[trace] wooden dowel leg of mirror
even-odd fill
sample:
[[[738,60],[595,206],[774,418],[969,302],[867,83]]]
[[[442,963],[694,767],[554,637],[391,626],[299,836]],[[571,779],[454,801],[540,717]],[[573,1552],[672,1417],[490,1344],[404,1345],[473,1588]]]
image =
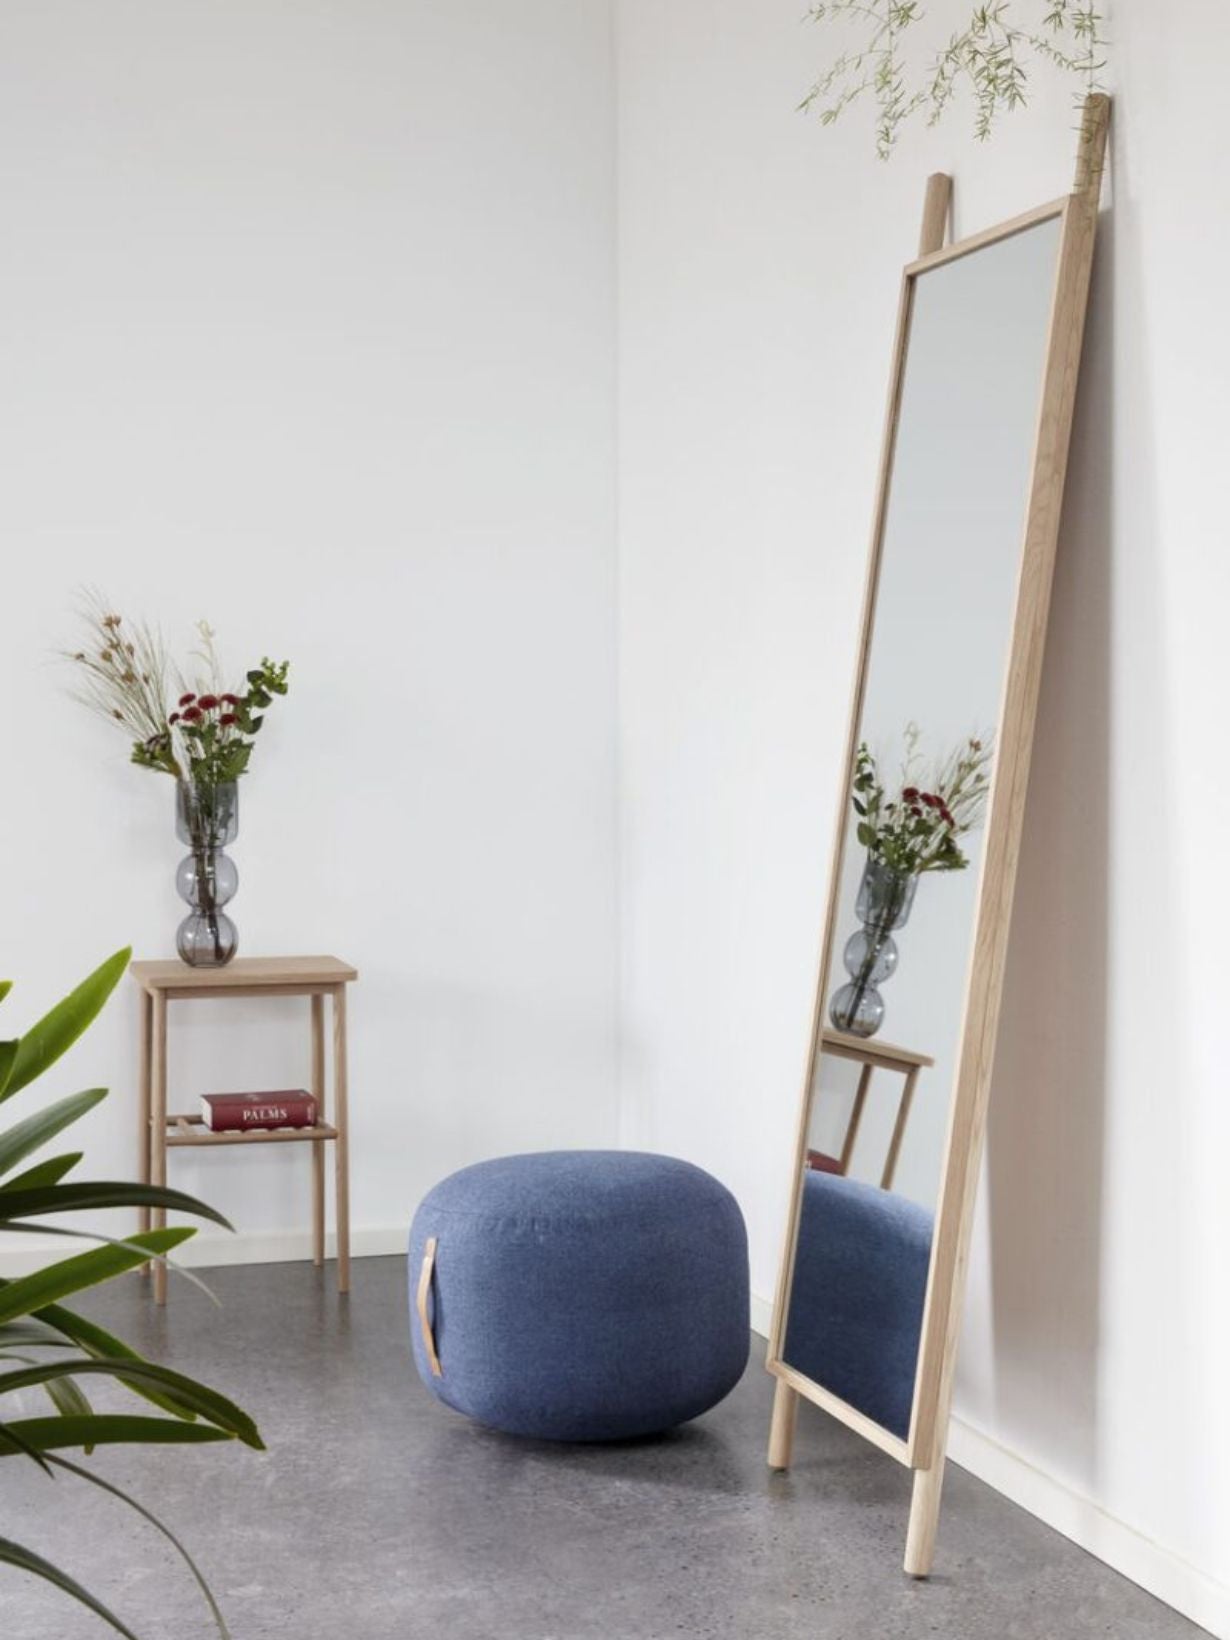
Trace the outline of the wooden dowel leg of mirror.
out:
[[[1096,209],[1099,202],[1110,114],[1110,98],[1103,93],[1091,93],[1084,101],[1073,192],[1088,198]]]
[[[925,256],[942,249],[945,243],[952,190],[952,177],[945,173],[934,173],[927,180],[919,245],[919,256]]]
[[[768,1466],[774,1470],[785,1470],[790,1468],[800,1396],[785,1381],[779,1378],[776,1383],[771,1422],[768,1453]]]
[[[911,1577],[925,1578],[930,1575],[933,1561],[945,1465],[942,1456],[931,1469],[914,1471],[912,1497],[903,1570]]]

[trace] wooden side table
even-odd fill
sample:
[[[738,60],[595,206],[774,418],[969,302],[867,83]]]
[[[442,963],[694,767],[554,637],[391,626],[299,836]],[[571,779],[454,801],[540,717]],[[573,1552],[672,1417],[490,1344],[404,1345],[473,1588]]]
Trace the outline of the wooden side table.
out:
[[[356,969],[329,955],[285,958],[240,958],[220,969],[195,969],[175,960],[133,962],[130,970],[140,989],[139,1128],[139,1176],[143,1182],[166,1185],[168,1149],[184,1146],[305,1142],[312,1144],[313,1263],[323,1264],[325,1233],[325,1145],[334,1145],[338,1290],[349,1291],[349,1199],[346,986],[358,978]],[[312,1128],[214,1132],[205,1128],[199,1113],[167,1114],[168,1005],[170,1001],[256,997],[306,997],[310,999],[311,1090],[318,1102],[320,1121]],[[327,1122],[324,998],[332,997],[333,1122]],[[152,1265],[155,1302],[165,1305],[167,1285],[166,1265]],[[165,1226],[166,1210],[140,1210],[141,1230]]]
[[[932,1057],[888,1043],[861,1038],[826,1028],[822,1034],[822,1051],[861,1064],[861,1069],[857,1088],[836,1170],[845,1176],[848,1172],[874,1070],[880,1068],[899,1072],[904,1077],[894,1126],[880,1181],[882,1190],[891,1189],[920,1069],[935,1065]]]

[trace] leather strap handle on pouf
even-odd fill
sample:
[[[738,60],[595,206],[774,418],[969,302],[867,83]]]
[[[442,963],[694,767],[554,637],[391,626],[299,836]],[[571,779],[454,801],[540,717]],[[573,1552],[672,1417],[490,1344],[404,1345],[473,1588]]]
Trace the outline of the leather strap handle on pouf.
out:
[[[423,1340],[433,1376],[442,1378],[442,1370],[436,1350],[428,1307],[429,1298],[437,1248],[437,1238],[431,1236],[426,1243],[417,1289],[416,1305],[421,1327]]]

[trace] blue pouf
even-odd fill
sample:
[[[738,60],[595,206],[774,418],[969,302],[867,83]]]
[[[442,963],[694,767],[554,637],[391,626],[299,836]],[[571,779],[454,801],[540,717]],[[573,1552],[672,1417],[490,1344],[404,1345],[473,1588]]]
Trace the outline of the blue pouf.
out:
[[[746,1233],[740,1210],[730,1192],[709,1174],[683,1161],[644,1153],[574,1151],[515,1156],[469,1166],[433,1188],[416,1213],[410,1236],[411,1332],[418,1371],[438,1399],[463,1414],[510,1434],[558,1440],[606,1441],[658,1432],[700,1415],[729,1393],[745,1369],[749,1347],[749,1286]],[[425,1249],[433,1236],[437,1243],[427,1311],[441,1372],[434,1375],[416,1305]]]

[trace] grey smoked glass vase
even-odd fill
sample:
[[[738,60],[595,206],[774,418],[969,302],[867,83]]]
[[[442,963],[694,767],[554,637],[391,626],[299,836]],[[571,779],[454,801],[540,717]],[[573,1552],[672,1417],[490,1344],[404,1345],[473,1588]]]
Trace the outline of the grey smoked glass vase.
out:
[[[898,950],[891,933],[907,923],[918,884],[918,874],[899,873],[868,856],[856,900],[856,914],[863,925],[848,941],[843,952],[843,962],[850,979],[830,999],[830,1020],[837,1030],[862,1038],[872,1037],[882,1025],[886,1006],[877,986],[891,977],[898,963]]]
[[[222,967],[234,957],[238,948],[238,931],[222,908],[233,898],[238,886],[238,871],[224,851],[238,833],[238,786],[233,782],[208,787],[181,780],[177,786],[176,824],[178,838],[191,849],[177,869],[176,887],[191,909],[177,930],[177,951],[183,961],[193,967]]]

